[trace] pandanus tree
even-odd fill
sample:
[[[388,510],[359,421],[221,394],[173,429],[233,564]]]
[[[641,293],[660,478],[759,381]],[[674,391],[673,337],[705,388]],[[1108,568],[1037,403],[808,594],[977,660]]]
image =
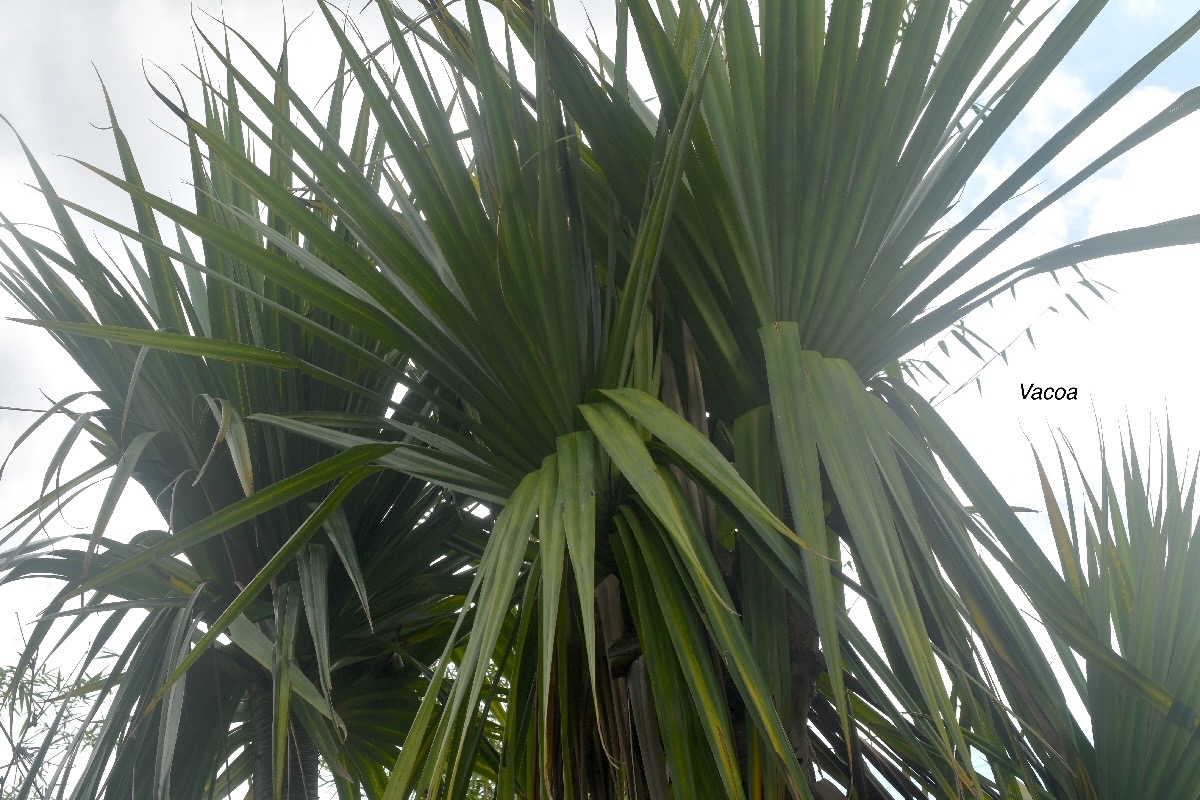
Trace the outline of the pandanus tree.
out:
[[[1062,573],[1100,632],[1148,677],[1180,699],[1180,708],[1194,701],[1200,686],[1200,672],[1192,662],[1200,634],[1191,593],[1185,588],[1195,573],[1197,525],[1195,511],[1197,470],[1179,467],[1170,431],[1160,438],[1158,458],[1139,459],[1136,438],[1130,433],[1121,439],[1119,458],[1108,455],[1102,437],[1099,469],[1085,469],[1068,442],[1059,447],[1058,460],[1063,489],[1057,493],[1040,460],[1036,461]],[[1122,798],[1143,792],[1164,797],[1196,797],[1197,753],[1181,726],[1169,724],[1138,700],[1128,684],[1096,669],[1073,669],[1078,663],[1065,661],[1074,689],[1087,705],[1096,752],[1094,771],[1074,779],[1077,794],[1088,784],[1097,798]]]
[[[72,797],[197,797],[230,792],[252,775],[255,799],[316,797],[319,750],[339,781],[376,787],[423,692],[422,664],[438,656],[485,536],[485,522],[444,491],[401,470],[405,452],[421,458],[406,430],[428,411],[437,389],[412,371],[408,358],[356,333],[328,313],[254,273],[240,255],[209,244],[194,254],[182,227],[175,226],[182,270],[172,267],[150,205],[137,199],[128,273],[122,274],[91,251],[40,167],[30,162],[58,223],[65,252],[57,252],[10,225],[3,284],[37,322],[51,325],[55,336],[97,388],[56,402],[16,444],[58,413],[73,420],[43,482],[44,496],[12,518],[4,533],[3,583],[49,575],[66,586],[33,628],[10,683],[14,689],[64,616],[75,620],[61,637],[69,637],[87,616],[103,619],[79,668],[83,674],[106,647],[119,652],[105,679],[88,686],[98,725],[94,746],[69,756],[49,781],[34,782],[40,767],[30,768],[20,796],[39,784],[71,789]],[[265,215],[271,231],[284,227],[212,159],[202,159],[193,139],[196,216],[191,221],[255,254],[275,252],[254,222]],[[340,450],[243,421],[248,414],[301,410],[311,419],[367,428],[392,443]],[[55,511],[108,471],[113,474],[89,536],[45,539],[42,533]],[[132,480],[142,485],[160,508],[166,527],[112,538],[109,525],[116,503]],[[245,157],[237,99],[219,110],[216,95],[205,89],[207,129]],[[101,453],[96,464],[67,480],[58,475],[69,452],[86,436]],[[128,187],[141,187],[136,163],[110,104],[111,124]],[[128,344],[151,330],[181,345],[173,353]],[[104,341],[72,334],[97,329],[126,332]],[[286,161],[276,160],[278,185],[291,186]],[[412,388],[403,399],[392,400],[400,379]],[[346,235],[326,214],[329,237]],[[377,166],[366,169],[366,181],[380,180]],[[328,128],[335,133],[340,120],[335,106]]]
[[[1085,658],[1090,698],[1112,685],[1172,742],[1188,742],[1197,722],[1192,695],[1109,641],[1110,623],[1070,570],[1059,571],[938,414],[905,379],[902,359],[1020,280],[1103,256],[1200,241],[1200,218],[1104,234],[998,269],[989,257],[1040,213],[1115,158],[1196,109],[1198,93],[1187,93],[1065,183],[986,236],[974,236],[1046,165],[1200,28],[1199,15],[1148,53],[974,207],[951,211],[968,180],[1106,3],[1078,1],[1053,25],[1022,2],[929,0],[617,3],[617,43],[597,64],[570,42],[545,0],[464,1],[462,8],[379,3],[388,41],[370,49],[321,3],[342,60],[328,111],[318,116],[278,63],[231,30],[250,66],[205,39],[227,80],[220,88],[203,72],[203,118],[163,95],[186,128],[197,192],[193,210],[146,192],[114,120],[123,174],[92,168],[134,200],[134,227],[58,198],[30,156],[66,246],[50,249],[10,226],[8,287],[92,374],[103,410],[77,413],[68,443],[89,432],[106,458],[78,483],[115,465],[112,498],[133,478],[159,497],[169,528],[124,543],[106,536],[104,512],[86,545],[13,539],[5,579],[50,574],[110,621],[134,607],[149,612],[96,703],[123,703],[77,784],[76,796],[205,796],[252,774],[255,797],[300,796],[319,748],[343,797],[465,797],[486,781],[495,797],[1096,797],[1108,794],[1111,747],[1090,736],[1007,582],[1023,591],[1066,659]],[[132,288],[87,251],[70,212],[115,230],[130,242]],[[629,84],[632,41],[649,69],[658,103],[647,106]],[[27,510],[28,523],[77,485],[69,482]],[[341,135],[345,97],[359,99],[357,121]],[[1051,27],[1040,48],[1023,46],[1043,25]]]

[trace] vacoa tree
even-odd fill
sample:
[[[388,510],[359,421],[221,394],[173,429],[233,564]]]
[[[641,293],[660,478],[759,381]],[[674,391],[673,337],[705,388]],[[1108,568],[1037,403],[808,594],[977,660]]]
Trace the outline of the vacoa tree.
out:
[[[305,795],[319,748],[343,797],[464,797],[486,783],[494,797],[1113,797],[1102,760],[1115,756],[1086,730],[1024,614],[989,561],[1024,593],[1066,657],[1086,659],[1088,681],[1109,682],[1174,743],[1189,742],[1197,723],[1192,696],[1109,640],[1109,619],[1043,551],[955,435],[904,376],[902,359],[1020,280],[1103,256],[1200,241],[1196,216],[1093,237],[996,271],[988,257],[1034,218],[1109,162],[1195,109],[1200,93],[1186,93],[1072,178],[985,236],[975,237],[1033,177],[1200,28],[1200,14],[1150,51],[971,209],[951,211],[970,177],[1106,3],[1078,1],[1054,24],[1022,2],[929,0],[616,3],[618,40],[596,63],[570,42],[546,0],[467,0],[459,10],[431,0],[421,14],[381,1],[387,41],[371,49],[320,3],[342,60],[328,107],[321,115],[288,80],[288,54],[270,60],[234,30],[207,47],[225,85],[201,70],[203,115],[161,94],[186,128],[196,190],[193,208],[148,193],[113,116],[121,174],[90,167],[134,201],[134,226],[60,198],[29,155],[65,245],[52,249],[9,225],[7,287],[90,373],[101,410],[74,412],[64,451],[88,433],[104,454],[96,469],[49,492],[16,521],[34,531],[43,510],[106,469],[116,468],[99,521],[85,545],[11,536],[4,579],[52,574],[109,627],[134,608],[147,613],[95,703],[122,703],[74,786],[77,797],[221,795],[249,775],[256,797]],[[158,497],[169,526],[123,542],[106,535],[107,511],[132,478]],[[134,284],[89,252],[72,213],[126,238]],[[647,106],[629,85],[634,53],[648,66],[658,103]],[[1023,46],[1043,25],[1051,27],[1041,47]]]

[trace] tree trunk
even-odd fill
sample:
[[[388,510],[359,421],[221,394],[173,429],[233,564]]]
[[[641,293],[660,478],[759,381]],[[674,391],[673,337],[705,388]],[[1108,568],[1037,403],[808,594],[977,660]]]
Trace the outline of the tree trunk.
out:
[[[252,800],[273,800],[273,761],[272,738],[273,716],[273,689],[271,680],[265,676],[255,676],[250,684],[250,710],[252,773]],[[282,800],[317,800],[317,781],[318,763],[316,746],[293,714],[289,726],[287,755],[284,764]]]
[[[815,621],[801,609],[792,597],[788,596],[786,602],[786,610],[789,632],[789,645],[792,670],[792,710],[788,732],[794,749],[811,784],[815,782],[808,726],[812,700],[818,677],[825,668],[824,656],[820,649],[819,635]]]

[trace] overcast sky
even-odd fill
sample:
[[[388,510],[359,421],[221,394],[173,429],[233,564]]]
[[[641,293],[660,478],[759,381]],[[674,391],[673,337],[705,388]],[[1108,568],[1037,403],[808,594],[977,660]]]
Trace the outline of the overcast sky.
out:
[[[1023,339],[1008,351],[1009,366],[998,360],[982,374],[982,394],[970,386],[939,407],[1013,503],[1041,508],[1026,436],[1048,454],[1050,429],[1062,429],[1083,452],[1093,451],[1097,419],[1113,430],[1128,420],[1143,442],[1168,410],[1179,447],[1193,453],[1200,442],[1200,417],[1194,410],[1197,247],[1176,249],[1092,263],[1086,274],[1115,288],[1108,306],[1085,292],[1076,293],[1092,320],[1082,319],[1047,278],[1019,293],[1020,300],[977,315],[970,324],[1000,349],[1053,302],[1063,313],[1043,313],[1033,329],[1037,349]],[[189,7],[210,32],[216,28],[201,12],[220,13],[219,3],[172,0],[61,1],[51,4],[0,0],[0,48],[7,68],[0,75],[0,111],[29,143],[64,196],[129,217],[128,201],[58,153],[116,169],[96,69],[104,78],[150,189],[182,198],[189,192],[185,149],[155,125],[177,133],[180,125],[146,87],[143,68],[160,88],[169,85],[157,65],[186,85],[194,62]],[[1200,120],[1189,120],[1113,165],[1061,203],[1002,254],[1009,264],[1085,236],[1200,212]],[[1190,3],[1173,0],[1114,0],[991,158],[966,197],[968,207],[1135,60],[1184,21]],[[87,388],[82,376],[45,336],[22,325],[0,320],[0,406],[44,408],[47,400]],[[1029,198],[1056,186],[1093,157],[1200,80],[1200,45],[1193,42],[1144,83],[1082,142],[1046,171]],[[32,179],[14,135],[0,128],[0,211],[16,221],[45,224],[48,218],[35,193],[22,184]],[[60,427],[29,444],[0,482],[0,513],[27,505],[35,496]],[[302,25],[291,60],[294,81],[322,89],[330,79],[331,51],[321,18]],[[229,23],[274,55],[282,36],[280,3],[227,1],[223,10]],[[54,588],[24,582],[19,591],[0,589],[0,664],[17,645],[13,610],[29,619]],[[148,500],[133,499],[120,516],[127,534],[160,524]],[[1078,401],[1036,402],[1021,399],[1021,384],[1078,387]],[[0,411],[0,455],[31,420],[31,414]],[[611,29],[609,0],[588,0],[587,7],[603,41]],[[566,0],[559,4],[565,27],[581,21],[583,4]],[[956,376],[969,377],[973,358],[951,344]],[[287,14],[293,25],[316,7],[307,0],[288,1]],[[67,513],[67,521],[86,531],[86,508]],[[8,297],[0,297],[0,317],[20,316]]]
[[[1014,503],[1041,507],[1025,434],[1041,449],[1050,447],[1049,429],[1061,429],[1076,446],[1094,451],[1097,421],[1113,432],[1127,420],[1144,444],[1152,435],[1151,418],[1162,424],[1168,411],[1178,447],[1194,454],[1200,441],[1200,418],[1192,405],[1197,381],[1193,361],[1197,316],[1194,304],[1200,248],[1182,247],[1091,262],[1085,273],[1115,288],[1107,306],[1085,290],[1073,292],[1092,320],[1080,317],[1048,278],[1017,293],[1023,302],[983,310],[969,322],[999,349],[1052,303],[1063,313],[1045,313],[1033,328],[1036,350],[1023,340],[1009,351],[1009,366],[998,360],[982,374],[982,395],[971,386],[939,408]],[[1083,237],[1200,213],[1200,195],[1195,190],[1200,174],[1200,116],[1193,116],[1110,166],[1043,215],[1007,253],[1004,265]],[[1118,0],[1111,3],[981,172],[989,189],[1155,43],[1184,22],[1193,4],[1164,0]],[[1043,183],[1028,196],[1034,198],[1053,188],[1200,80],[1200,42],[1190,42],[1040,176]],[[1079,401],[1035,402],[1021,399],[1021,384],[1078,387]],[[981,195],[984,185],[976,185],[964,205]]]

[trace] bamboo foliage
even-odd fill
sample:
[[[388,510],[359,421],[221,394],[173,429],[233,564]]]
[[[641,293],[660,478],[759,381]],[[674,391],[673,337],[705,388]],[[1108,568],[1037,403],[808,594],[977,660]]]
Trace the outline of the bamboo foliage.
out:
[[[341,798],[468,797],[485,782],[496,797],[665,798],[1110,796],[1112,747],[1088,735],[1026,618],[983,557],[999,562],[1061,642],[1088,662],[1086,697],[1097,703],[1111,688],[1187,754],[1199,701],[1162,671],[1110,642],[1105,589],[1126,567],[1056,568],[935,411],[902,377],[899,361],[1020,280],[1096,257],[1200,241],[1197,217],[1093,237],[997,272],[987,259],[1039,212],[1117,156],[1196,109],[1190,92],[994,235],[962,248],[1028,181],[1200,28],[1199,14],[1132,67],[981,202],[938,232],[967,181],[1105,3],[1075,2],[1037,50],[1020,49],[1028,4],[973,0],[948,24],[950,0],[617,2],[617,48],[595,68],[563,32],[546,0],[428,1],[423,16],[380,0],[388,41],[369,50],[325,3],[319,5],[342,61],[323,116],[288,82],[287,51],[276,63],[235,31],[204,40],[224,86],[202,69],[203,119],[161,94],[185,127],[193,163],[194,209],[148,193],[113,115],[121,174],[88,167],[134,201],[135,226],[59,198],[28,154],[66,244],[62,253],[11,229],[6,286],[96,380],[101,410],[74,414],[64,453],[85,433],[99,440],[105,460],[15,519],[4,580],[51,571],[98,614],[146,607],[148,632],[130,646],[120,702],[160,721],[103,739],[82,783],[97,797],[129,794],[121,759],[145,759],[156,781],[133,790],[182,797],[228,791],[252,773],[255,798],[286,795],[295,718],[333,771]],[[30,545],[41,508],[111,468],[109,496],[88,542],[51,550]],[[237,764],[193,764],[182,724],[205,664],[241,678],[204,729]],[[107,514],[131,478],[159,497],[170,528],[122,544],[106,534]],[[89,253],[71,213],[125,236],[135,285]],[[628,86],[631,37],[649,69],[659,103],[651,109]],[[270,687],[268,724],[255,727],[254,680]],[[154,673],[137,660],[161,641],[174,656]]]

